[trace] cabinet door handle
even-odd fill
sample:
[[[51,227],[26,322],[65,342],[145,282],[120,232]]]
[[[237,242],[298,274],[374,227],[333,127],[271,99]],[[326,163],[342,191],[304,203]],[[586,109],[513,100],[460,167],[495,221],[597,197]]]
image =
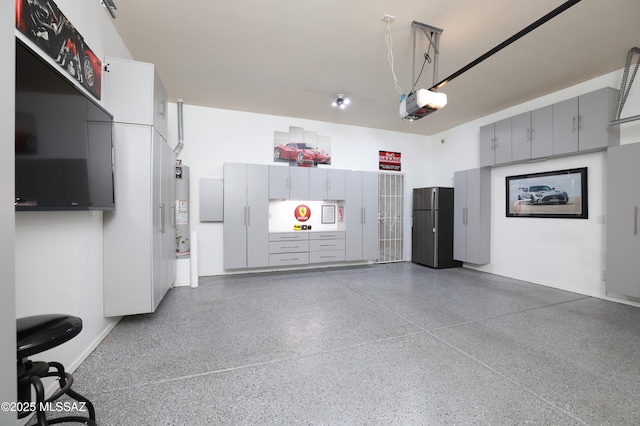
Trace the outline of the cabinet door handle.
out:
[[[247,225],[248,227],[251,226],[251,219],[250,206],[248,206],[246,207],[247,211]]]
[[[576,123],[577,119],[576,116],[573,117],[572,132],[575,133],[577,129],[576,128]]]
[[[159,230],[161,234],[164,234],[164,204],[160,204],[158,207],[160,210],[160,228]]]
[[[578,118],[578,130],[581,131],[583,126],[582,125],[582,117],[579,113]]]
[[[366,218],[365,209],[363,206],[361,209],[361,224],[366,224]]]
[[[634,236],[638,234],[638,210],[639,210],[638,206],[634,206]]]
[[[534,128],[530,128],[530,140],[532,143],[535,139],[535,130]]]
[[[463,224],[465,224],[465,226],[468,222],[468,210],[467,208],[463,208]]]

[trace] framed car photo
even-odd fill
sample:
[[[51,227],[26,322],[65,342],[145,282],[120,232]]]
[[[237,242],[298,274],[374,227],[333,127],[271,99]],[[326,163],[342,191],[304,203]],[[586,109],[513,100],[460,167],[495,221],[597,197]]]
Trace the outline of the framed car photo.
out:
[[[506,177],[506,217],[512,217],[567,218],[588,219],[588,205],[587,168],[581,168],[546,172]]]

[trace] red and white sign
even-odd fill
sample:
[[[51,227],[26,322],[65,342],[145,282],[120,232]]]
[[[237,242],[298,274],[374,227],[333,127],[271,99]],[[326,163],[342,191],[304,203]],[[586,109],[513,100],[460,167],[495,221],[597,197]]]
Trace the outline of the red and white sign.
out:
[[[401,153],[397,152],[379,151],[379,170],[392,171],[401,171]]]
[[[294,215],[297,221],[304,222],[308,220],[309,220],[311,213],[310,208],[306,205],[299,205],[295,208]]]

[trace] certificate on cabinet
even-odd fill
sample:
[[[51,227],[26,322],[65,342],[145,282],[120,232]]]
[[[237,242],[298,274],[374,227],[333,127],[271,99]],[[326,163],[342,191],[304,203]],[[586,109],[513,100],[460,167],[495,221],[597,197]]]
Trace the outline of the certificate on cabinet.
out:
[[[334,205],[322,205],[322,212],[321,223],[326,224],[334,224],[336,221],[336,206]]]

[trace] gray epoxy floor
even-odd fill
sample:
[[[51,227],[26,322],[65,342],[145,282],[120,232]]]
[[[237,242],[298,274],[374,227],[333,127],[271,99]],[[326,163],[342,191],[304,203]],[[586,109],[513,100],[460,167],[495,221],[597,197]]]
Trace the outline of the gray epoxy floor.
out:
[[[125,317],[75,372],[74,388],[94,401],[100,425],[130,425],[393,424],[423,425],[457,424],[640,425],[640,309],[629,306],[461,268],[434,270],[407,262],[363,267],[201,278],[199,289],[181,287],[171,290],[154,315]]]

